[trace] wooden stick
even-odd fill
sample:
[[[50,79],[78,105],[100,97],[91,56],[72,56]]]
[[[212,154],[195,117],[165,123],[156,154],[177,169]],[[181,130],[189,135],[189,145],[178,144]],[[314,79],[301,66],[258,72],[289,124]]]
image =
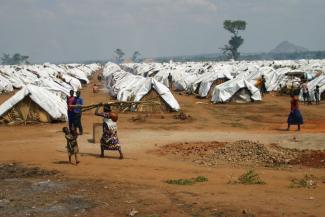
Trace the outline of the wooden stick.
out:
[[[72,105],[68,107],[75,108],[84,108],[86,109],[92,107],[103,106],[104,104],[113,105],[117,105],[128,104],[132,105],[137,104],[161,104],[157,101],[137,101],[139,102],[131,101],[115,101],[111,102],[103,103],[102,104],[101,106],[100,103],[96,104],[86,105]]]

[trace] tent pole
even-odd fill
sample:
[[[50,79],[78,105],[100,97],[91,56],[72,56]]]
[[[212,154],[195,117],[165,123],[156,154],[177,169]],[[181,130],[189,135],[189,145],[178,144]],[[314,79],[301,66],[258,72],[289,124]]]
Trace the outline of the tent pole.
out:
[[[27,115],[24,121],[24,125],[26,126],[27,125],[27,121],[30,111],[31,105],[31,101],[32,101],[30,97],[29,98],[28,111]]]

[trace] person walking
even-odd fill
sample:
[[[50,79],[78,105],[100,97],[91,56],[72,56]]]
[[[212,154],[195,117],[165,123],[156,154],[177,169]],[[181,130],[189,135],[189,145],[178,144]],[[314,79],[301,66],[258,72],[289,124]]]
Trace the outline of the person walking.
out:
[[[78,128],[79,132],[79,135],[82,135],[83,133],[83,129],[81,120],[82,116],[82,110],[81,106],[84,104],[83,100],[80,95],[80,91],[78,91],[77,90],[75,99],[74,114],[74,126],[77,131]]]
[[[70,94],[67,98],[67,105],[68,111],[67,109],[68,118],[68,122],[69,130],[71,131],[73,127],[74,121],[74,108],[73,106],[75,105],[75,101],[74,92],[73,90],[70,90]]]
[[[308,86],[307,88],[307,84],[305,81],[302,85],[301,90],[302,88],[302,92],[304,103],[304,104],[308,103],[308,100],[309,96],[308,98],[309,93]]]
[[[319,85],[316,85],[316,87],[314,91],[315,101],[316,101],[316,105],[319,105],[320,103],[320,94]]]
[[[267,92],[266,85],[266,80],[263,74],[261,77],[260,91],[263,97]]]
[[[172,83],[173,85],[172,81],[173,79],[171,73],[169,73],[168,78],[169,88],[171,92],[172,90]]]
[[[296,125],[298,126],[297,131],[300,131],[300,126],[304,123],[303,118],[300,112],[299,107],[299,103],[297,98],[298,97],[293,94],[291,94],[291,110],[288,116],[288,121],[287,119],[288,127],[287,129],[289,132],[291,124],[292,125]]]
[[[75,157],[75,161],[76,165],[80,163],[80,162],[78,159],[78,155],[79,151],[77,139],[78,136],[73,127],[72,130],[70,130],[66,127],[64,127],[63,130],[67,142],[66,146],[68,154],[69,161],[70,165],[72,163],[71,159],[73,155]]]

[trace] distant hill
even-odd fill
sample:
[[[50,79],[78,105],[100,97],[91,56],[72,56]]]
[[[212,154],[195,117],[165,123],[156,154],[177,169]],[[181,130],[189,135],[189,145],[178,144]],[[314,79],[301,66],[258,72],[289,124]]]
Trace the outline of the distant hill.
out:
[[[287,41],[283,41],[275,48],[270,51],[270,53],[275,54],[295,53],[309,52],[307,51],[309,50],[305,48],[294,44]]]

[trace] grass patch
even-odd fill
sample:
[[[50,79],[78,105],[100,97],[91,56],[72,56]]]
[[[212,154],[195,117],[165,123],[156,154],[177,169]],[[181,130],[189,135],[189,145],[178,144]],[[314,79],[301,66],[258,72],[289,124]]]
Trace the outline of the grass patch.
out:
[[[208,178],[203,176],[197,176],[199,177],[188,179],[173,179],[165,181],[167,184],[182,185],[192,185],[196,183],[207,182],[208,180]]]
[[[289,187],[292,188],[316,188],[317,184],[316,179],[316,177],[312,175],[306,175],[302,178],[293,178]]]
[[[246,172],[238,178],[239,179],[233,182],[228,182],[231,184],[243,184],[247,185],[260,184],[265,184],[265,183],[254,170],[249,170]]]

